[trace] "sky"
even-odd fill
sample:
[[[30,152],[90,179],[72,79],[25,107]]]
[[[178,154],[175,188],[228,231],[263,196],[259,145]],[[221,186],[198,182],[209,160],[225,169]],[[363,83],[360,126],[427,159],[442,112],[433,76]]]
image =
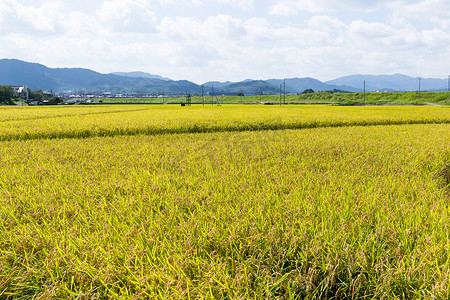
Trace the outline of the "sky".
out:
[[[450,0],[205,0],[51,0],[0,0],[0,58],[11,58],[43,64],[49,67],[73,67],[88,68],[102,73],[140,71],[180,80],[189,80],[200,84],[209,81],[237,81],[248,79],[311,77],[324,81],[352,74],[401,74],[427,78],[446,78],[450,72]]]

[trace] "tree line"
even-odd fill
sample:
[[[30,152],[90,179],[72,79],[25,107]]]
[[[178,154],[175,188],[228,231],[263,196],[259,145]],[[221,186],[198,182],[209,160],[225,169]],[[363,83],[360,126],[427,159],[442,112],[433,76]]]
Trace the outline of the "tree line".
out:
[[[4,85],[0,86],[0,105],[10,105],[14,104],[13,98],[14,96],[14,91],[12,87],[10,86],[2,86]]]
[[[53,95],[45,93],[41,90],[36,91],[32,91],[28,88],[28,100],[22,99],[20,101],[28,101],[29,104],[32,101],[37,101],[39,104],[45,101],[49,104],[56,104],[64,102],[61,97],[57,97]],[[10,86],[4,85],[0,85],[0,105],[14,105],[16,101],[19,101],[15,94],[14,89]]]

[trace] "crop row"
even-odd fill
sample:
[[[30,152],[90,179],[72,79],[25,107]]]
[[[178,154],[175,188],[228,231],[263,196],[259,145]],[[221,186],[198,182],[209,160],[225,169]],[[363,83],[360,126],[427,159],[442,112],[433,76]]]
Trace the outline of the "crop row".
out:
[[[2,141],[0,151],[0,298],[132,298],[258,298],[409,298],[431,297],[448,299],[450,295],[450,277],[449,200],[440,171],[450,158],[450,124],[332,128],[257,132],[233,132],[173,135],[97,137],[85,139]],[[349,118],[344,110],[333,113],[324,109],[323,121],[332,122],[331,115]],[[297,110],[294,120],[308,119],[314,108],[304,108],[301,119]],[[229,121],[218,107],[215,116],[219,123]],[[378,118],[394,114],[399,111],[388,108]],[[362,111],[359,117],[364,118],[379,111]],[[139,112],[132,112],[123,119],[142,117]],[[271,109],[264,118],[278,120]],[[173,110],[182,124],[189,119],[180,119],[180,111]],[[423,109],[420,116],[432,119]],[[255,121],[249,109],[248,119]]]
[[[40,119],[28,120],[13,120],[0,122],[0,140],[40,139],[45,138],[73,138],[106,136],[148,134],[152,135],[158,134],[247,131],[328,127],[403,124],[437,124],[450,123],[450,109],[443,107],[427,107],[423,106],[411,107],[396,106],[384,107],[345,107],[323,106],[291,106],[277,107],[255,106],[229,106],[211,107],[195,106],[191,107],[149,106],[120,106],[123,112],[118,113],[109,107],[91,107],[80,110],[76,107],[70,117],[50,114],[51,118],[45,117],[45,110]],[[10,110],[14,116],[14,110]],[[72,112],[70,107],[67,111]]]
[[[41,119],[57,118],[75,116],[98,114],[118,113],[130,111],[145,110],[142,107],[138,108],[131,106],[123,107],[125,106],[98,106],[94,108],[86,106],[42,106],[38,107],[20,106],[13,107],[1,106],[0,109],[0,122],[17,121],[27,121]]]

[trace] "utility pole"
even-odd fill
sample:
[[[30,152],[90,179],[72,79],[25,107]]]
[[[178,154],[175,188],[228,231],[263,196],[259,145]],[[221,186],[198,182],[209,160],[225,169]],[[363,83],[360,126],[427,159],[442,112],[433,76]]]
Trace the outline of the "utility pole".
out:
[[[364,79],[364,91],[363,95],[364,94],[363,100],[363,104],[365,107],[366,97],[366,84]]]
[[[192,101],[191,97],[191,94],[186,92],[186,104],[187,106],[191,106],[191,99]]]
[[[202,104],[204,107],[204,87],[203,83],[201,87],[202,95]]]
[[[282,85],[280,82],[280,100],[279,103],[281,107],[282,101]]]
[[[284,79],[284,84],[283,82],[284,88],[284,104],[286,104],[286,79]]]
[[[214,105],[214,88],[212,85],[212,93],[211,104]]]
[[[448,92],[450,92],[450,74],[448,77]]]
[[[241,103],[243,103],[243,99],[244,93],[243,95],[243,90],[241,87],[241,98],[240,96],[241,100]]]
[[[419,76],[419,90],[418,90],[420,93],[421,89],[421,79]]]
[[[261,87],[259,92],[260,96],[260,104],[262,101],[262,91]]]
[[[29,102],[29,98],[28,87],[29,86],[25,85],[24,88],[26,95],[26,100],[27,104]],[[23,106],[23,102],[24,102],[22,99],[22,104]],[[450,76],[449,77],[450,79]]]

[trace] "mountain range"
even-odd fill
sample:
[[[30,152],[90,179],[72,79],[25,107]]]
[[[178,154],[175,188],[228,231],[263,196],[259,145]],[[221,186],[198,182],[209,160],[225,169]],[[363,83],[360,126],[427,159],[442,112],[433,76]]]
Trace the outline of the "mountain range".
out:
[[[67,92],[101,93],[106,92],[128,94],[161,94],[172,95],[190,93],[207,93],[234,95],[241,92],[247,95],[268,94],[277,94],[285,89],[287,93],[300,93],[308,89],[316,91],[335,90],[354,92],[361,92],[366,81],[366,91],[415,91],[419,90],[442,91],[448,89],[448,79],[416,78],[400,74],[388,75],[351,75],[324,82],[311,78],[290,78],[285,80],[281,79],[257,80],[248,79],[240,82],[225,82],[211,81],[201,85],[185,80],[176,81],[157,75],[141,72],[119,72],[104,74],[87,69],[77,68],[49,68],[40,64],[27,62],[14,59],[0,59],[0,85],[27,85],[32,91],[40,89],[57,93]]]
[[[327,81],[326,84],[331,85],[341,85],[361,88],[366,81],[366,91],[441,91],[447,91],[449,87],[448,85],[449,79],[425,78],[411,77],[400,74],[396,74],[392,75],[352,75],[343,77],[333,80]]]

